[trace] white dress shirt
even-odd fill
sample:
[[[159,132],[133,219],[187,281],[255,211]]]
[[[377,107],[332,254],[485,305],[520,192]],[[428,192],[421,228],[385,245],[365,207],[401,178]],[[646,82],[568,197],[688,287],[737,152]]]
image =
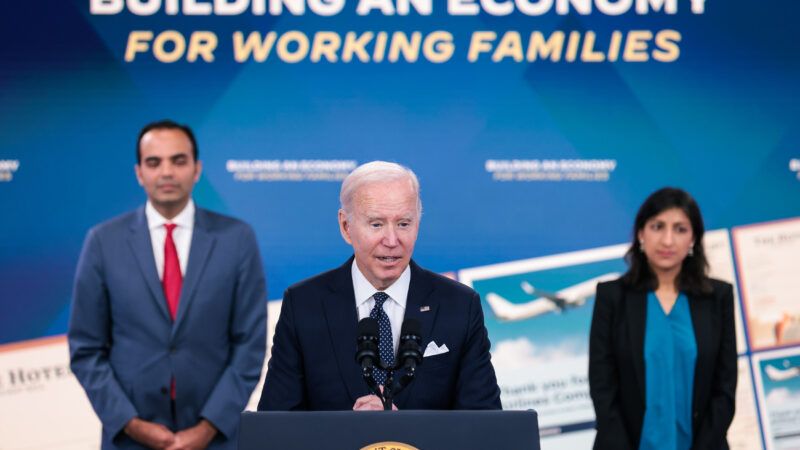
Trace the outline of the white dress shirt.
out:
[[[402,324],[404,318],[407,299],[410,283],[410,267],[406,267],[400,277],[384,291],[390,297],[383,303],[383,308],[389,319],[391,325],[394,351],[397,352]],[[354,260],[351,268],[355,298],[359,321],[364,318],[369,317],[375,303],[373,296],[378,291],[366,278],[362,273]]]
[[[173,223],[177,225],[172,233],[178,256],[181,274],[185,275],[186,267],[188,262],[195,216],[195,206],[191,198],[185,208],[175,217],[171,221],[164,218],[153,206],[149,200],[145,207],[145,211],[154,256],[159,279],[163,280],[165,253],[165,243],[167,230],[164,225],[168,223]]]

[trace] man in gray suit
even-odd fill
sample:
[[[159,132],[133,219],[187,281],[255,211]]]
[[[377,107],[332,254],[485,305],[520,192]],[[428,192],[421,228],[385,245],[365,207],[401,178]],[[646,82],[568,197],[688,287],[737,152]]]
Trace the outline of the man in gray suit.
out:
[[[258,380],[265,352],[265,282],[256,239],[252,229],[243,222],[196,207],[190,196],[202,170],[194,135],[188,127],[165,120],[147,125],[139,134],[135,172],[149,199],[144,206],[94,227],[88,232],[77,268],[68,334],[72,368],[103,425],[102,448],[194,449],[208,448],[231,449],[236,448],[239,416]]]

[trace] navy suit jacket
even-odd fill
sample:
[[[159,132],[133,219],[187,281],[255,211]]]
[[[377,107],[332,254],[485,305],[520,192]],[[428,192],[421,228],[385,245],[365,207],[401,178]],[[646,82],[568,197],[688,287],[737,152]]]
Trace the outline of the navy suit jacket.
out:
[[[647,304],[645,291],[627,289],[620,280],[598,284],[590,335],[590,358],[589,371],[590,391],[596,414],[597,433],[594,446],[595,450],[614,449],[637,449],[639,445],[645,410],[645,379],[644,346]],[[734,325],[734,307],[732,285],[712,279],[713,292],[707,295],[688,295],[689,303],[697,349],[693,388],[693,437],[692,450],[714,450],[727,449],[726,433],[734,414],[735,391],[738,374]]]
[[[77,268],[68,336],[72,368],[103,425],[102,448],[141,448],[121,430],[133,416],[162,424],[175,431],[195,425],[202,418],[209,420],[219,431],[209,448],[235,448],[240,414],[259,378],[265,352],[266,308],[265,280],[253,230],[241,221],[197,208],[190,250],[176,320],[171,319],[156,268],[144,207],[91,228],[86,238]],[[173,418],[169,391],[170,380],[174,377],[176,389],[175,413]]]
[[[359,365],[355,360],[358,318],[351,273],[352,258],[341,267],[296,284],[286,290],[272,348],[272,354],[258,410],[351,410],[356,399],[369,393]],[[410,285],[404,317],[414,317],[421,322],[423,350],[432,339],[438,346],[445,344],[450,352],[424,358],[416,373],[416,379],[393,400],[398,409],[501,409],[499,390],[489,353],[490,345],[484,322],[479,295],[467,286],[420,268],[412,260]]]

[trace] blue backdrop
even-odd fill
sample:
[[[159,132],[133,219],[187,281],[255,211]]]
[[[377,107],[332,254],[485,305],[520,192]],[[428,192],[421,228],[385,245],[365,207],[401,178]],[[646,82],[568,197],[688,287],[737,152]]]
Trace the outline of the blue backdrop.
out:
[[[335,16],[307,14],[208,16],[168,15],[137,16],[127,10],[115,15],[91,15],[88,1],[16,2],[6,5],[0,21],[0,160],[20,163],[0,185],[0,343],[62,333],[66,330],[72,278],[83,237],[91,225],[142,204],[145,198],[133,175],[136,135],[142,124],[168,116],[195,128],[205,171],[195,193],[197,204],[242,218],[255,227],[266,267],[270,298],[279,298],[287,285],[343,262],[350,252],[337,230],[338,181],[239,181],[226,169],[228,160],[393,160],[412,167],[420,176],[425,212],[415,258],[434,271],[447,271],[628,241],[634,211],[649,192],[664,185],[679,185],[697,196],[709,230],[800,215],[800,180],[788,167],[799,148],[800,42],[793,31],[800,4],[750,1],[706,2],[704,14],[692,14],[689,1],[677,1],[677,14],[628,12],[621,15],[567,13],[453,16],[437,0],[431,15],[386,16],[376,12],[360,17],[351,1]],[[312,62],[286,63],[272,54],[266,61],[237,63],[233,58],[231,35],[237,31],[281,34],[296,29],[310,38],[320,29],[338,33],[374,31],[449,31],[456,49],[447,62]],[[654,34],[666,28],[680,33],[679,57],[671,62],[614,62],[492,61],[487,53],[473,63],[466,60],[470,37],[474,31],[519,31],[525,48],[531,31],[597,33],[597,49],[607,48],[612,31],[649,30]],[[220,40],[212,61],[163,63],[146,51],[127,63],[123,57],[131,30],[212,31]],[[487,160],[615,160],[607,181],[496,181],[486,167]]]

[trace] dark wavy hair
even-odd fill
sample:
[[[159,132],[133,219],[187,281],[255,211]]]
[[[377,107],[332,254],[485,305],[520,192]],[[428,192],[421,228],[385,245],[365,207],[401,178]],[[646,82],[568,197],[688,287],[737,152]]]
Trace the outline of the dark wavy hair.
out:
[[[136,147],[137,164],[141,166],[141,140],[146,133],[152,130],[159,130],[163,129],[178,130],[184,133],[189,140],[192,146],[192,152],[195,162],[198,162],[199,151],[193,131],[188,125],[183,125],[171,120],[166,119],[149,123],[140,130],[137,140]]]
[[[677,208],[683,211],[689,219],[693,233],[694,243],[692,256],[688,256],[683,260],[681,269],[676,281],[676,288],[684,292],[695,294],[707,294],[713,289],[707,275],[708,265],[703,246],[704,224],[699,207],[694,199],[685,191],[678,188],[666,187],[656,191],[649,196],[640,207],[635,219],[633,230],[632,243],[625,256],[629,268],[622,278],[624,285],[640,290],[655,290],[658,286],[658,281],[649,264],[646,256],[639,245],[638,234],[650,219],[669,209]]]

